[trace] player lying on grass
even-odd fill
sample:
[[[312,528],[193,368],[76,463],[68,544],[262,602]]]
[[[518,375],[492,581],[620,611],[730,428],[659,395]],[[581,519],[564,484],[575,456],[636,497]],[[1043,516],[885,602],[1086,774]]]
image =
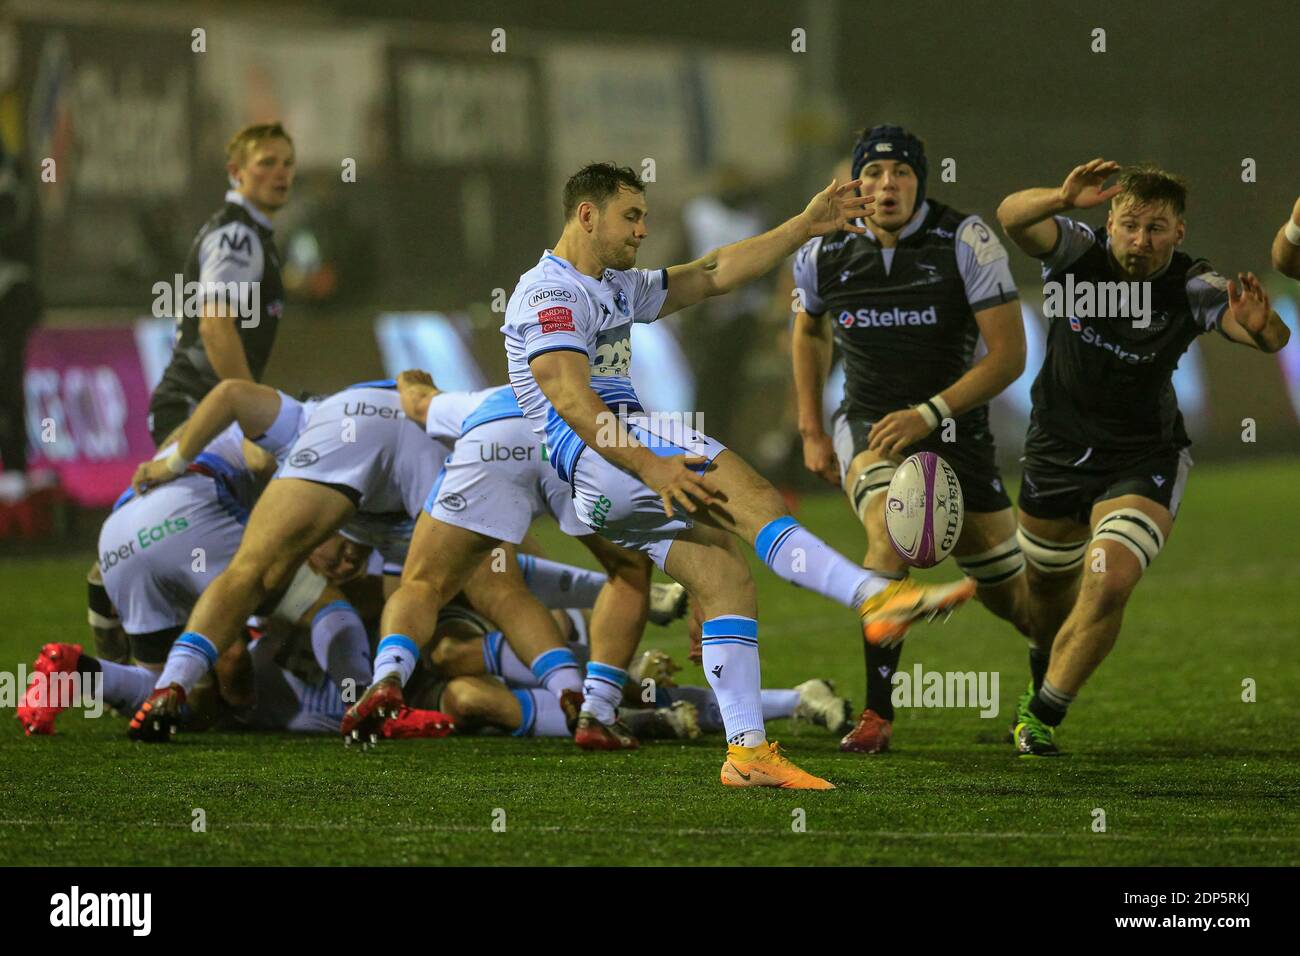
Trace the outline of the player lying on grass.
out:
[[[960,212],[927,196],[924,143],[898,126],[877,126],[862,133],[852,153],[852,176],[862,182],[860,191],[876,199],[873,211],[857,224],[867,226],[865,233],[837,232],[811,239],[796,255],[794,273],[803,308],[797,313],[791,347],[805,466],[844,489],[868,536],[864,566],[882,578],[905,579],[909,568],[890,543],[884,517],[885,492],[900,462],[918,451],[936,452],[955,469],[964,495],[965,518],[953,555],[959,567],[977,583],[976,597],[991,611],[1028,635],[1028,595],[1014,514],[996,464],[996,450],[988,422],[988,402],[1019,377],[1024,368],[1025,340],[1018,295],[1003,246],[979,216]],[[865,642],[867,700],[861,718],[840,745],[845,752],[878,753],[889,748],[893,728],[892,681],[902,652],[902,641],[886,646]],[[822,397],[836,342],[845,358],[845,399],[833,417],[833,439],[823,428]],[[1031,665],[1046,668],[1049,648],[1031,649]],[[988,353],[973,362],[977,341],[983,338]]]
[[[1076,293],[1050,320],[1044,364],[1032,387],[1033,408],[1025,448],[1025,468],[1019,500],[1021,546],[1028,561],[1032,636],[1052,641],[1049,667],[1019,701],[1013,739],[1021,755],[1057,754],[1055,731],[1081,688],[1116,643],[1126,605],[1140,579],[1170,536],[1192,462],[1171,379],[1178,361],[1198,335],[1216,329],[1227,340],[1269,353],[1284,348],[1290,335],[1254,274],[1239,274],[1233,282],[1179,249],[1185,234],[1186,185],[1181,178],[1154,167],[1129,167],[1097,158],[1072,169],[1061,186],[1026,190],[1006,197],[997,213],[1006,234],[1022,249],[1041,260],[1047,312],[1065,289]],[[1109,202],[1105,227],[1090,227],[1066,214]],[[1110,296],[1115,283],[1133,283],[1126,297]],[[1118,173],[1117,183],[1106,188],[1106,179]]]
[[[1279,229],[1274,239],[1271,250],[1273,267],[1282,274],[1294,279],[1300,279],[1300,199],[1297,199],[1290,217]]]
[[[572,731],[573,717],[537,693],[538,681],[530,668],[519,659],[486,620],[471,613],[461,617],[470,632],[444,627],[444,618],[411,684],[420,688],[419,705],[444,710],[454,717],[459,733],[487,725],[520,736],[563,736]],[[723,730],[721,711],[710,687],[678,687],[671,676],[682,669],[663,651],[647,650],[633,662],[618,707],[620,718],[641,737],[690,737]],[[792,689],[762,690],[764,719],[801,718],[826,727],[833,733],[842,733],[852,721],[850,701],[836,696],[830,682],[814,678]],[[576,658],[586,660],[589,651],[581,632],[569,644]],[[421,674],[439,676],[446,687],[433,695]]]
[[[410,371],[399,376],[398,384],[407,418],[423,426],[433,439],[454,446],[419,516],[399,587],[385,604],[373,686],[344,720],[343,733],[358,738],[369,736],[377,719],[402,703],[402,687],[409,680],[420,652],[431,637],[439,611],[463,588],[473,573],[506,545],[519,546],[534,518],[548,512],[566,533],[579,539],[607,571],[609,580],[595,606],[592,628],[597,648],[603,639],[619,646],[638,643],[647,618],[651,570],[648,558],[600,538],[576,518],[571,499],[571,488],[543,463],[543,452],[508,386],[469,393],[440,391],[425,373]],[[514,610],[536,634],[552,629],[547,648],[531,660],[535,672],[545,675],[544,684],[573,715],[605,680],[598,663],[589,665],[585,683],[572,655],[561,645],[545,608],[528,593],[521,593]],[[577,718],[574,742],[583,749],[626,749],[637,747],[637,739],[615,720],[599,721]]]
[[[242,439],[238,426],[231,426],[218,435],[174,480],[150,494],[123,493],[102,528],[99,543],[102,584],[91,589],[90,623],[98,639],[110,636],[109,646],[125,643],[134,665],[87,655],[78,670],[86,674],[101,673],[109,701],[143,699],[150,693],[172,646],[203,590],[230,562],[239,546],[248,509],[275,459]],[[358,613],[327,580],[304,565],[297,569],[287,588],[268,599],[258,611],[274,619],[309,628],[311,645],[321,667],[338,683],[349,681],[363,689],[370,681],[370,655],[365,627]],[[241,687],[220,685],[220,694],[235,706],[248,705]],[[46,732],[39,721],[23,724],[29,734]],[[29,705],[59,704],[28,694]]]
[[[136,739],[167,740],[174,734],[186,693],[236,638],[248,613],[268,594],[284,586],[287,570],[340,529],[354,540],[378,549],[387,564],[399,568],[405,558],[414,519],[449,448],[431,441],[404,416],[394,382],[366,383],[321,400],[309,409],[268,387],[237,381],[222,384],[202,402],[185,429],[177,455],[182,461],[224,423],[236,417],[249,431],[284,451],[284,463],[251,513],[249,523],[234,559],[197,602],[186,632],[173,645],[153,696],[146,702],[131,733]],[[513,640],[537,641],[536,656],[561,646],[559,638],[530,627],[530,617],[518,613],[524,588],[513,554],[506,554],[500,571],[484,564],[469,585],[475,604],[491,612]],[[138,479],[143,486],[166,478],[158,466],[148,465]]]
[[[972,596],[973,582],[927,588],[883,580],[837,554],[790,517],[780,494],[741,459],[676,416],[650,416],[640,404],[630,378],[632,322],[649,322],[763,276],[810,238],[840,230],[863,232],[850,221],[870,211],[872,199],[856,196],[857,182],[826,187],[800,214],[770,232],[722,248],[694,262],[658,271],[634,269],[637,248],[646,235],[645,186],[631,169],[593,163],[572,176],[564,188],[564,228],[558,244],[522,276],[510,300],[503,327],[511,382],[521,407],[548,450],[550,465],[572,486],[577,515],[590,528],[620,545],[642,551],[703,605],[705,669],[722,711],[729,747],[720,777],[725,785],[828,789],[833,785],[799,769],[765,739],[761,702],[755,588],[736,538],[753,545],[762,560],[780,576],[858,611],[868,640],[889,644],[915,617],[950,609]],[[594,655],[606,680],[583,704],[594,719],[607,724],[621,695],[633,649],[627,645]]]

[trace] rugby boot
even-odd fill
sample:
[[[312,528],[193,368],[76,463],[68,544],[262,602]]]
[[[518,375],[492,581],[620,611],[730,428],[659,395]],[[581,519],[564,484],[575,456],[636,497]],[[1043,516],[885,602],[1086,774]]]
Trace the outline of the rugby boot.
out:
[[[169,742],[174,738],[182,719],[182,709],[186,702],[186,692],[179,684],[173,683],[166,687],[154,689],[138,710],[129,724],[128,735],[132,740],[148,742]]]
[[[385,721],[396,717],[405,704],[401,684],[396,676],[389,676],[371,684],[362,697],[346,711],[340,725],[340,730],[346,746],[359,742],[363,747],[376,744]]]
[[[923,585],[908,579],[893,582],[862,603],[859,610],[865,640],[870,644],[885,647],[892,646],[902,640],[911,624],[921,618],[932,620],[941,613],[945,619],[954,609],[972,598],[977,590],[973,579],[963,577],[962,581],[943,584]]]
[[[852,706],[847,698],[836,696],[832,682],[822,679],[811,679],[792,688],[799,693],[799,701],[794,713],[795,719],[806,719],[817,725],[826,727],[831,734],[838,736],[844,733],[852,723]]]
[[[594,751],[635,750],[639,748],[639,742],[636,737],[621,720],[617,719],[611,724],[604,724],[589,712],[584,711],[579,714],[573,741],[580,749]]]
[[[661,626],[666,626],[684,616],[688,606],[688,595],[686,589],[676,582],[666,583],[655,582],[651,584],[649,604],[649,622]]]
[[[841,739],[839,750],[848,753],[876,754],[888,751],[892,738],[892,721],[886,720],[873,710],[867,708],[862,713],[857,723],[850,732]]]
[[[1033,698],[1032,690],[1019,698],[1017,710],[1017,722],[1012,732],[1012,738],[1019,756],[1025,757],[1036,756],[1046,757],[1059,756],[1060,751],[1055,742],[1055,728],[1046,724],[1029,710],[1029,703]]]
[[[771,787],[789,789],[820,790],[834,790],[834,784],[805,772],[784,756],[776,742],[770,742],[754,747],[728,745],[728,754],[721,771],[721,781],[725,786],[738,787]]]
[[[382,736],[387,739],[439,738],[444,737],[454,732],[454,721],[449,715],[435,710],[415,709],[403,706],[398,709],[397,715],[386,720],[382,726]]]
[[[16,711],[16,715],[27,736],[40,735],[54,735],[55,716],[66,709],[66,702],[61,704],[54,699],[57,695],[51,680],[52,675],[64,673],[75,673],[82,653],[82,646],[78,644],[48,643],[42,647],[32,666],[33,673],[23,698]],[[47,675],[43,680],[37,674]]]

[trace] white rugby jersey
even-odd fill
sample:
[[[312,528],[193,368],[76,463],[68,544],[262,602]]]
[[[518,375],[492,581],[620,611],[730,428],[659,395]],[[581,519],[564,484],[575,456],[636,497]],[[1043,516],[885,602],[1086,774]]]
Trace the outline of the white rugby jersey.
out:
[[[655,322],[667,294],[667,270],[606,270],[598,280],[580,273],[569,263],[548,249],[535,267],[522,275],[509,301],[503,326],[510,382],[523,413],[547,447],[549,460],[563,479],[571,480],[573,466],[585,445],[555,411],[532,376],[528,362],[547,351],[568,350],[585,354],[589,358],[592,388],[612,410],[643,411],[630,377],[632,322]]]

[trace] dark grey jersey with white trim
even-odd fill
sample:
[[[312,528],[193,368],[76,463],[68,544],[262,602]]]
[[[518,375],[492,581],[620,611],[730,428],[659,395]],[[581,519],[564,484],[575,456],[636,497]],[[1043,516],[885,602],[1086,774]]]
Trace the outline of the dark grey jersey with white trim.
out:
[[[971,367],[979,332],[974,313],[995,305],[1019,299],[1004,247],[979,216],[965,213],[928,199],[900,234],[896,247],[883,250],[873,236],[839,232],[811,240],[795,256],[794,275],[807,314],[830,316],[836,341],[844,355],[846,382],[843,410],[850,418],[876,421],[888,413],[918,404],[950,386]],[[957,419],[960,430],[982,431],[987,423],[987,406],[978,406]]]
[[[1028,444],[1066,443],[1100,451],[1153,453],[1160,449],[1177,449],[1189,445],[1172,381],[1173,373],[1184,353],[1199,335],[1220,327],[1228,302],[1227,279],[1215,272],[1207,261],[1176,250],[1167,266],[1149,280],[1149,316],[1098,317],[1079,314],[1098,310],[1084,307],[1081,296],[1072,302],[1066,291],[1125,281],[1113,258],[1105,231],[1062,216],[1057,217],[1060,234],[1056,247],[1041,258],[1044,282],[1061,284],[1045,289],[1045,300],[1050,291],[1065,307],[1061,316],[1049,319],[1045,361],[1031,388],[1033,406]]]
[[[210,283],[241,283],[238,289],[249,289],[245,283],[258,283],[258,314],[247,319],[233,318],[253,379],[260,382],[273,346],[283,306],[284,289],[270,220],[234,190],[227,192],[225,205],[203,225],[191,246],[184,269],[184,282],[198,282],[207,290]],[[210,362],[199,332],[199,316],[186,314],[194,310],[186,308],[178,319],[178,336],[173,356],[155,392],[155,400],[177,398],[198,402],[220,381]]]

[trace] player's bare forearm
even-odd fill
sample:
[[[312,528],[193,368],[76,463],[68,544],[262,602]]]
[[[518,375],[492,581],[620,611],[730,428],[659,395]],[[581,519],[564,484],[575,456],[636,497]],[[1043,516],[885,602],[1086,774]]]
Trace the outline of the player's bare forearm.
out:
[[[630,435],[622,423],[591,387],[589,366],[585,354],[568,351],[552,351],[536,357],[529,365],[539,387],[557,413],[574,431],[584,443],[610,462],[639,476],[649,459],[655,457]]]
[[[185,459],[192,460],[218,435],[236,421],[246,436],[256,437],[265,433],[275,421],[280,411],[280,395],[274,388],[241,379],[228,379],[221,382],[201,401],[188,421],[178,443],[178,451]]]
[[[1067,211],[1071,208],[1063,199],[1059,188],[1051,187],[1025,189],[1007,196],[998,207],[996,215],[1005,233],[1017,246],[1030,255],[1039,256],[1051,251],[1057,242],[1059,229],[1052,217]]]
[[[1253,347],[1264,353],[1275,353],[1286,347],[1290,338],[1290,329],[1276,312],[1270,312],[1267,320],[1262,329],[1253,332],[1238,325],[1235,329],[1229,329],[1225,322],[1225,330],[1234,341]],[[1232,334],[1236,330],[1241,334]]]
[[[1019,299],[979,310],[975,317],[987,350],[986,354],[955,382],[940,394],[954,417],[990,401],[1020,377],[1024,370],[1026,357],[1026,343]]]
[[[668,271],[668,295],[660,314],[665,315],[713,296],[723,295],[763,276],[774,269],[811,237],[812,233],[801,214],[762,234],[721,247],[690,263],[672,267]]]
[[[822,317],[814,317],[801,310],[796,316],[791,343],[799,431],[803,436],[824,434],[822,396],[832,359],[833,345],[829,323]]]
[[[1293,279],[1300,279],[1300,242],[1295,242],[1291,239],[1300,239],[1300,199],[1297,199],[1291,217],[1279,228],[1272,245],[1272,264],[1277,271]]]
[[[199,330],[209,361],[218,378],[253,380],[242,343],[235,326],[237,318],[206,312],[200,317]]]
[[[1022,351],[1018,357],[1008,349],[996,354],[991,351],[984,356],[954,383],[940,393],[955,418],[974,408],[988,403],[1016,380],[1024,370],[1024,355]]]

